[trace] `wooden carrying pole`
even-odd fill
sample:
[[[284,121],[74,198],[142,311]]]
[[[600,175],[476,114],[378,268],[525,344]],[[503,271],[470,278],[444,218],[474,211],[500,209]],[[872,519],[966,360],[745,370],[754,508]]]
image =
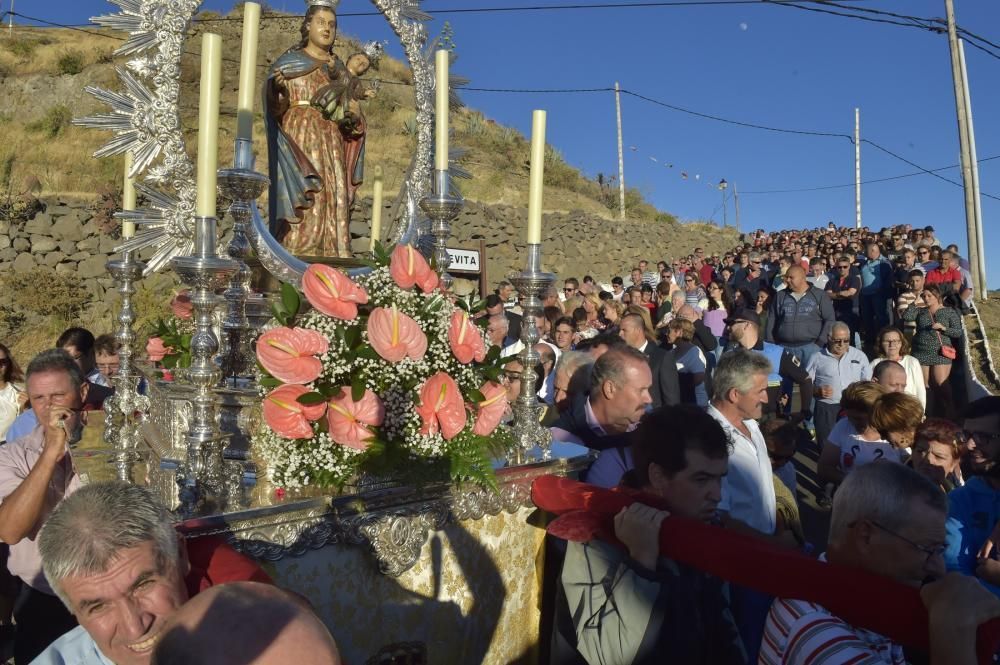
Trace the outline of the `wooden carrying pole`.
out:
[[[618,167],[619,180],[620,219],[625,219],[625,188],[623,156],[622,122],[620,96],[620,87],[618,82],[615,82],[615,91],[617,126]]]
[[[978,269],[980,254],[978,245],[971,157],[970,150],[968,119],[965,96],[962,83],[963,79],[959,47],[954,14],[953,0],[945,0],[945,4],[948,34],[959,135],[962,177],[964,190],[965,210],[967,232],[968,258],[970,264],[975,294],[982,293],[985,285],[981,283]]]

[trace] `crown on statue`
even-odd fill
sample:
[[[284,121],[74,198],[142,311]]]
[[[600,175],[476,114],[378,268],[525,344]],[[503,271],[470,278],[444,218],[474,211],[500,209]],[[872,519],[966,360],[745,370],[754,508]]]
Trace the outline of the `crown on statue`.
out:
[[[361,50],[368,58],[372,67],[377,68],[380,59],[384,53],[387,42],[381,42],[373,40],[362,44]]]
[[[307,10],[311,9],[315,7],[320,7],[329,9],[335,12],[339,4],[340,0],[305,0],[307,6]]]

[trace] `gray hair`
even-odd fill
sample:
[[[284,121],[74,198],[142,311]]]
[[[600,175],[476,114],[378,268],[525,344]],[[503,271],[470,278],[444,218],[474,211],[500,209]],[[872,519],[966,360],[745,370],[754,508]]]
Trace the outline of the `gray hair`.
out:
[[[489,316],[488,323],[502,324],[503,330],[509,330],[509,320],[504,313],[500,313]]]
[[[554,371],[565,373],[568,378],[568,385],[571,393],[584,393],[590,384],[590,377],[594,364],[594,359],[589,353],[581,351],[564,351],[560,356]],[[579,387],[579,391],[573,390],[574,386]]]
[[[715,399],[719,401],[725,401],[729,393],[733,389],[742,394],[749,392],[753,386],[755,376],[763,374],[768,375],[772,370],[772,366],[767,357],[759,353],[740,348],[723,354],[718,363],[713,375],[713,379]]]
[[[843,331],[851,332],[850,327],[846,322],[842,321],[836,321],[831,328],[831,336],[834,331],[840,330]]]
[[[174,528],[172,514],[147,489],[118,481],[112,481],[85,486],[61,502],[43,526],[38,542],[44,574],[60,599],[72,611],[70,603],[61,588],[61,582],[68,577],[96,575],[107,571],[112,562],[123,550],[149,542],[153,543],[157,572],[164,573],[178,566],[178,535]]]
[[[931,481],[919,473],[903,465],[884,461],[865,465],[854,470],[846,478],[834,496],[830,527],[829,543],[838,542],[855,522],[867,520],[876,522],[885,529],[897,532],[912,524],[913,520],[925,514],[925,508],[918,513],[913,510],[913,502],[918,499],[925,507],[938,512],[947,513],[948,507],[947,496]]]
[[[616,386],[622,386],[625,381],[625,374],[629,361],[633,362],[647,364],[646,355],[634,348],[625,346],[625,347],[610,349],[598,358],[592,369],[590,384],[591,395],[599,394],[602,386],[606,381],[610,381]]]
[[[85,381],[80,367],[62,347],[43,351],[31,360],[26,369],[26,383],[34,375],[55,372],[65,372],[69,377],[74,390],[79,390]]]

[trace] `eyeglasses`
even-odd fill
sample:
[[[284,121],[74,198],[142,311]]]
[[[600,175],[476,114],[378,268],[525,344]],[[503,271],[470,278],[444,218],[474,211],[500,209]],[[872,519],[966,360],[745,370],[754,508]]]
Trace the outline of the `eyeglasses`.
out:
[[[927,250],[922,250],[918,252],[921,255],[928,255],[931,253]]]
[[[687,282],[694,282],[694,279],[692,278],[685,278],[684,281]]]
[[[887,528],[875,521],[867,521],[874,527],[906,543],[918,551],[926,555],[924,566],[928,568],[932,560],[936,557],[943,557],[947,547],[945,544],[930,546],[921,545],[898,533]],[[858,525],[858,520],[847,525],[851,528]]]
[[[845,270],[850,269],[851,266],[849,265],[837,265],[838,269]]]
[[[576,289],[571,287],[566,287],[562,290],[565,292],[572,292],[576,291]]]
[[[891,339],[886,339],[882,341],[886,345],[899,345],[902,343],[901,340]]]
[[[837,339],[831,338],[830,340],[831,344],[838,345],[848,344],[850,343],[850,339]]]

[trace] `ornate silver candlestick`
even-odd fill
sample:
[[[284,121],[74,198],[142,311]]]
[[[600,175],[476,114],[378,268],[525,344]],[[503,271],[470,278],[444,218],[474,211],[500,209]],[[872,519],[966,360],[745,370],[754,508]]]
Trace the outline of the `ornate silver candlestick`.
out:
[[[241,379],[249,381],[255,374],[255,360],[251,346],[256,333],[247,318],[247,301],[250,291],[251,271],[245,261],[251,247],[247,232],[256,200],[267,190],[269,183],[268,177],[253,171],[254,162],[251,142],[247,139],[236,139],[235,144],[234,168],[218,170],[218,189],[223,196],[231,201],[229,211],[234,221],[232,238],[226,250],[228,255],[235,263],[237,268],[223,296],[227,304],[226,316],[222,326],[223,330],[222,348],[220,354],[223,383],[235,388]]]
[[[459,213],[464,205],[464,201],[462,197],[452,192],[449,184],[449,172],[445,170],[433,170],[433,186],[432,193],[420,200],[420,207],[431,219],[431,234],[433,238],[434,253],[433,257],[441,279],[442,287],[446,290],[450,290],[453,280],[446,272],[450,263],[450,259],[447,251],[447,244],[450,236],[451,222]]]
[[[191,340],[191,365],[183,374],[194,389],[190,425],[186,438],[186,461],[178,471],[180,513],[187,516],[224,508],[228,484],[224,476],[223,452],[225,441],[218,428],[216,398],[213,389],[219,382],[222,373],[214,361],[219,345],[213,329],[213,314],[217,301],[216,292],[227,285],[230,279],[239,269],[237,261],[217,256],[217,220],[213,217],[195,217],[195,246],[193,255],[173,258],[170,265],[190,289],[194,312],[195,330]]]
[[[116,391],[104,402],[105,420],[104,441],[113,448],[117,477],[121,480],[132,482],[132,470],[137,457],[137,449],[140,439],[140,428],[142,420],[149,407],[149,398],[139,394],[138,386],[143,377],[135,368],[132,358],[134,350],[135,334],[132,327],[136,317],[131,298],[135,291],[135,281],[140,278],[145,265],[134,259],[132,251],[122,251],[122,259],[109,261],[106,265],[116,284],[116,289],[122,298],[117,318],[118,326],[115,337],[119,344],[119,370],[111,379]]]
[[[524,346],[518,357],[522,366],[520,394],[512,406],[514,417],[513,423],[515,446],[511,461],[514,465],[526,463],[525,451],[540,445],[543,459],[550,459],[551,433],[539,422],[544,405],[539,402],[535,385],[535,369],[541,358],[534,348],[540,337],[535,318],[542,315],[543,310],[541,293],[555,282],[555,275],[541,271],[541,244],[529,244],[526,269],[510,280],[522,297],[522,320],[520,339]]]

